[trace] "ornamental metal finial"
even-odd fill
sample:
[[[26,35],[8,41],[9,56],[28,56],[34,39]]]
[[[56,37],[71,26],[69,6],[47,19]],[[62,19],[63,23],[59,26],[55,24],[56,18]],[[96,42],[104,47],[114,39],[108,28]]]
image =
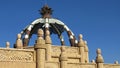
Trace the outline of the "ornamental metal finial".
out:
[[[53,10],[47,5],[46,5],[42,7],[40,11],[39,9],[41,15],[42,15],[43,18],[50,18],[51,16],[49,15],[51,15]]]

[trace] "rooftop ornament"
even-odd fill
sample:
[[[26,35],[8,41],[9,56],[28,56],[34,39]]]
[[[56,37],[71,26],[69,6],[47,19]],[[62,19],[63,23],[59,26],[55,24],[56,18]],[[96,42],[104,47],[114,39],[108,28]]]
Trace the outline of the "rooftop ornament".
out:
[[[48,33],[49,30],[51,36],[51,34],[57,34],[59,39],[60,39],[61,45],[65,45],[64,39],[62,35],[63,32],[67,32],[69,39],[71,47],[72,46],[77,46],[77,41],[75,37],[73,32],[61,21],[57,19],[51,17],[52,13],[53,10],[47,5],[46,5],[42,7],[40,11],[39,9],[41,16],[42,14],[42,17],[35,20],[29,25],[24,29],[23,28],[23,32],[22,30],[21,33],[23,41],[23,46],[26,47],[28,46],[29,42],[30,39],[33,34],[37,34],[38,29],[42,29],[44,33],[44,39],[45,39]]]
[[[53,10],[51,8],[50,9],[48,5],[44,5],[46,6],[42,6],[44,7],[40,9],[42,10],[39,10],[41,15],[42,15],[43,18],[50,18],[51,16],[49,15],[51,15]]]

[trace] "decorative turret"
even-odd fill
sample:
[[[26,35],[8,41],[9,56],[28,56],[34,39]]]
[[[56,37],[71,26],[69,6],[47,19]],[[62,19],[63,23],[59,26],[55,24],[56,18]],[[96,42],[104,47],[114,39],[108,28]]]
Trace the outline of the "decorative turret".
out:
[[[44,39],[46,40],[46,44],[52,44],[52,41],[50,36],[53,34],[57,34],[59,39],[60,39],[60,42],[62,46],[65,45],[64,39],[63,36],[63,32],[65,32],[66,31],[68,35],[70,43],[70,46],[77,46],[78,43],[75,37],[73,32],[61,21],[57,19],[51,17],[53,9],[52,11],[51,7],[50,9],[48,5],[45,5],[45,7],[44,5],[42,9],[41,7],[40,13],[42,17],[37,19],[34,21],[24,29],[21,33],[22,37],[21,37],[23,40],[23,44],[24,48],[28,46],[29,42],[30,39],[33,34],[37,34],[38,29],[42,29],[44,33]]]

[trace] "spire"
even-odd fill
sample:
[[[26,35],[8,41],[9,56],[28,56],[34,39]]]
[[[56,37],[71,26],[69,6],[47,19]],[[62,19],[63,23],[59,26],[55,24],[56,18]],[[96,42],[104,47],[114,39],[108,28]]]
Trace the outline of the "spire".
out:
[[[45,5],[40,9],[42,10],[39,10],[41,15],[42,15],[43,18],[50,18],[53,10],[46,4],[47,5]]]

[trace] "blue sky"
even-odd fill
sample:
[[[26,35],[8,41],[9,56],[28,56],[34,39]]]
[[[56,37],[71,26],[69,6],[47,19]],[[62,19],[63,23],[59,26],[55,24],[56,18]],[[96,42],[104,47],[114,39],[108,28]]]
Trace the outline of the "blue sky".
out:
[[[89,50],[90,56],[90,60],[95,59],[96,55],[96,50],[97,48],[101,48],[102,50],[102,54],[106,63],[114,63],[115,60],[117,60],[120,62],[120,21],[120,0],[56,0],[58,1],[52,0],[46,0],[49,6],[53,8],[54,12],[52,17],[62,20],[75,34],[77,38],[79,34],[83,34],[84,38],[88,43]],[[41,17],[38,11],[45,3],[44,0],[0,0],[0,41],[0,47],[4,47],[6,41],[10,41],[12,47],[15,42],[16,38],[16,35],[21,32],[21,30],[33,21],[38,18]]]

